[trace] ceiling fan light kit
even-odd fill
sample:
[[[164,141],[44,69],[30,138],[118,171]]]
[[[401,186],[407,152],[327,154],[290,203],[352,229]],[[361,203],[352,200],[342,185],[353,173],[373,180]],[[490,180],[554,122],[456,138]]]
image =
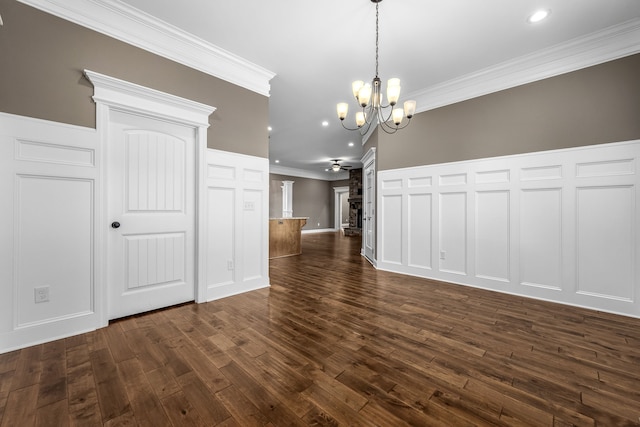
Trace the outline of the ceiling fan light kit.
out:
[[[376,121],[384,131],[391,134],[407,126],[415,113],[416,107],[416,101],[408,100],[404,102],[403,108],[395,108],[399,101],[401,87],[399,78],[390,78],[387,82],[386,92],[388,105],[383,103],[382,82],[378,75],[379,25],[379,3],[383,0],[371,0],[376,6],[376,31],[375,76],[370,84],[360,80],[353,82],[352,87],[353,95],[362,111],[356,112],[356,128],[350,128],[345,125],[344,121],[348,113],[348,103],[343,102],[337,104],[337,114],[344,128],[352,131],[359,130],[362,136],[367,134],[372,124]],[[408,118],[402,126],[404,117]]]
[[[344,166],[339,164],[340,159],[332,159],[331,161],[333,162],[330,168],[326,169],[328,171],[336,172],[336,173],[341,171],[342,170],[349,170],[347,169],[352,167],[350,166]]]

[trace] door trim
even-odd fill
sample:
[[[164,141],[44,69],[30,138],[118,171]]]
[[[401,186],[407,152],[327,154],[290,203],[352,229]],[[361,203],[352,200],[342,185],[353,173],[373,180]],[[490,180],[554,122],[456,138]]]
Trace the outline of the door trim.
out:
[[[334,231],[340,231],[342,223],[342,215],[341,202],[340,197],[341,199],[341,194],[349,193],[349,186],[342,186],[340,187],[333,187],[334,193]]]
[[[366,173],[369,168],[373,168],[374,177],[372,182],[373,188],[372,200],[373,206],[373,219],[367,219],[366,228],[364,223],[363,227],[361,249],[361,255],[365,257],[373,266],[377,266],[377,222],[376,218],[377,214],[377,202],[376,191],[377,187],[376,156],[376,148],[372,146],[362,158],[361,161],[363,165],[362,173],[363,191],[363,198],[362,202],[363,208],[363,218],[366,213],[366,208],[368,201],[368,193],[365,187],[366,183]],[[375,224],[371,227],[373,244],[371,257],[367,255],[366,248],[367,228],[372,220]]]
[[[96,127],[99,137],[99,163],[101,171],[101,184],[98,190],[98,205],[96,210],[98,230],[96,237],[96,285],[95,292],[96,310],[101,326],[108,326],[108,309],[107,280],[108,274],[106,233],[109,226],[107,199],[109,182],[106,151],[111,111],[120,111],[189,126],[194,128],[196,141],[195,154],[195,187],[194,191],[196,208],[195,217],[195,269],[194,274],[196,303],[206,301],[206,226],[205,217],[206,201],[205,182],[208,117],[215,111],[214,107],[104,75],[85,69],[84,74],[94,87],[93,99],[96,104]]]

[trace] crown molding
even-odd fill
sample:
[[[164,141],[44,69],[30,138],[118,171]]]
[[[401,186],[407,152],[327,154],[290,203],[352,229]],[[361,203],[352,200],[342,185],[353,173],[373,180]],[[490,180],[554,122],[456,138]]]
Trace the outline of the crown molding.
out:
[[[263,95],[269,96],[270,86],[269,82],[276,74],[261,67],[117,0],[18,0],[18,1],[69,21],[88,28]],[[411,93],[410,97],[418,101],[418,113],[506,89],[592,66],[640,52],[640,19],[636,19],[526,55]]]
[[[166,58],[263,95],[269,96],[270,86],[269,82],[276,74],[218,47],[139,10],[116,0],[18,0],[18,1],[74,23],[114,38]]]
[[[596,65],[640,52],[640,19],[637,18],[578,38],[526,55],[412,93],[409,97],[417,101],[419,108],[416,112],[423,112],[480,96]]]
[[[348,179],[350,175],[345,171],[336,173],[334,172],[318,171],[319,172],[287,167],[276,165],[269,165],[269,174],[277,174],[289,176],[314,179],[326,181],[334,181]]]

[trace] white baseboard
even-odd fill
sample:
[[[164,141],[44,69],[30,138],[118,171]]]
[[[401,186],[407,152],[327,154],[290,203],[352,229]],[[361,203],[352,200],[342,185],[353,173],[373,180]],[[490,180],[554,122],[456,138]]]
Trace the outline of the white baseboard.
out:
[[[226,285],[211,287],[207,290],[207,302],[208,302],[240,294],[247,292],[270,287],[270,283],[269,280],[251,280],[241,284],[237,283],[233,283]]]
[[[0,354],[44,343],[66,338],[72,336],[93,331],[101,327],[100,320],[94,312],[86,315],[75,317],[57,321],[52,321],[27,327],[18,328],[6,333],[0,334]]]
[[[323,233],[334,232],[338,231],[338,230],[331,228],[328,228],[324,229],[318,229],[302,230],[301,233],[304,234]]]

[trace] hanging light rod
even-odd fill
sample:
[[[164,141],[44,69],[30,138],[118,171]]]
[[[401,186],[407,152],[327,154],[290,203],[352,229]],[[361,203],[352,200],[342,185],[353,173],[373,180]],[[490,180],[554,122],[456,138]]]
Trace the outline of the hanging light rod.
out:
[[[393,108],[397,105],[400,95],[401,86],[399,78],[392,78],[387,81],[387,98],[388,104],[384,104],[380,78],[378,74],[379,62],[379,4],[383,0],[369,0],[376,5],[376,33],[375,56],[375,76],[370,84],[359,80],[352,83],[352,92],[361,110],[356,113],[356,128],[348,128],[344,122],[348,112],[348,103],[337,103],[337,113],[343,127],[348,130],[353,131],[358,130],[363,135],[367,134],[372,124],[376,121],[386,133],[392,134],[408,125],[416,110],[416,101],[410,100],[404,102],[404,108]]]

